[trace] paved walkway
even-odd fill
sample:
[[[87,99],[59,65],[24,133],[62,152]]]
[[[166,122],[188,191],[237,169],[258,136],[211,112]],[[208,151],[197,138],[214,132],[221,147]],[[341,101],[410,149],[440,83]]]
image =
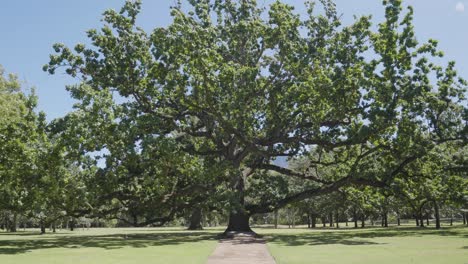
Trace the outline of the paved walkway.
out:
[[[207,264],[274,264],[276,263],[267,248],[265,240],[259,239],[250,234],[236,234],[230,239],[225,239],[221,240],[213,253],[208,259]]]

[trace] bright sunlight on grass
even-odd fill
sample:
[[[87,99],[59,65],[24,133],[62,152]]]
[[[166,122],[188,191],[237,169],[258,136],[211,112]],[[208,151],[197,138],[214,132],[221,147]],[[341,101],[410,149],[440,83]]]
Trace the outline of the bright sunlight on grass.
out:
[[[25,263],[44,264],[123,264],[131,263],[180,264],[182,263],[199,264],[204,263],[217,244],[216,236],[221,230],[192,232],[179,229],[127,229],[101,229],[81,230],[73,232],[64,231],[54,234],[38,235],[38,231],[32,232],[4,233],[0,231],[0,264],[21,264]]]
[[[381,228],[357,230],[352,229],[311,231],[306,229],[265,229],[255,230],[267,238],[269,250],[279,264],[334,264],[338,263],[349,264],[401,264],[413,263],[418,264],[468,264],[468,228],[459,227],[447,228],[440,230],[403,227],[405,228],[398,228],[381,229]]]
[[[62,231],[55,234],[38,235],[38,230],[14,233],[0,233],[0,264],[21,264],[25,263],[44,264],[124,264],[128,263],[183,264],[204,264],[216,246],[218,240],[217,236],[223,229],[210,229],[194,232],[176,228],[141,229],[136,228],[119,228],[115,229],[103,229],[79,230],[74,232]],[[279,264],[333,264],[337,263],[352,264],[366,264],[370,263],[387,264],[405,263],[426,264],[468,264],[468,228],[458,227],[446,227],[441,230],[415,228],[411,227],[395,227],[387,229],[378,228],[354,229],[320,229],[314,230],[301,228],[293,229],[280,229],[256,228],[255,231],[267,238],[269,250]]]

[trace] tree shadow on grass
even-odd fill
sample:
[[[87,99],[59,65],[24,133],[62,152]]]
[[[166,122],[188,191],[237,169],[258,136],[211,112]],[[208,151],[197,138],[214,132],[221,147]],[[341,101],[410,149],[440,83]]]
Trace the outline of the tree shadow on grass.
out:
[[[378,243],[366,240],[356,240],[354,235],[348,236],[341,233],[322,233],[318,234],[317,233],[313,234],[299,234],[291,235],[275,234],[267,235],[267,240],[268,242],[286,246],[296,246],[309,245],[313,246],[320,245],[328,245],[337,244],[353,246],[364,245],[377,245],[382,243]]]
[[[38,232],[28,231],[22,231],[18,232],[0,232],[0,237],[14,236],[19,237],[33,236],[37,236],[38,234]]]
[[[370,239],[385,237],[419,237],[428,235],[443,236],[449,236],[463,238],[468,238],[468,232],[464,232],[459,229],[451,228],[447,228],[442,230],[438,230],[421,228],[403,228],[391,228],[383,229],[379,228],[365,229],[327,230],[315,231],[310,231],[310,229],[304,229],[304,232],[294,234],[280,233],[265,233],[264,235],[268,242],[274,243],[285,246],[319,245],[331,245],[335,244],[355,246],[360,245],[373,245],[386,244],[370,241]]]
[[[113,250],[125,247],[141,248],[158,246],[179,245],[186,243],[192,243],[216,239],[216,234],[205,232],[180,232],[176,233],[149,233],[145,234],[139,233],[112,234],[110,235],[88,235],[66,236],[53,236],[39,237],[28,239],[12,239],[0,240],[0,255],[5,254],[17,254],[26,253],[30,251],[43,249],[62,248],[72,249],[77,248],[100,248],[108,250]]]

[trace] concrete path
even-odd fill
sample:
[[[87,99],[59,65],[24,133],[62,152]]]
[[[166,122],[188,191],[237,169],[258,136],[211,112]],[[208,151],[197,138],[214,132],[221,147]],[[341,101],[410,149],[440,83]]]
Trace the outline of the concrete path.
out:
[[[274,264],[276,263],[267,248],[265,240],[256,238],[251,234],[244,233],[246,234],[237,234],[233,235],[233,238],[221,240],[212,254],[208,259],[207,264]]]

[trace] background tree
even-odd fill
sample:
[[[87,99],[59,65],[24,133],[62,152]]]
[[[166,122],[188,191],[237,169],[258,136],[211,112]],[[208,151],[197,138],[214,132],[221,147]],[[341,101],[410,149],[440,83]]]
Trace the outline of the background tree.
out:
[[[28,92],[22,88],[20,83],[15,75],[11,74],[5,77],[3,68],[0,67],[0,112],[1,110],[0,124],[0,210],[6,210],[12,216],[7,220],[10,231],[15,232],[17,225],[17,220],[19,215],[24,213],[29,209],[36,198],[33,191],[34,187],[38,180],[37,170],[38,154],[38,150],[40,146],[40,137],[42,130],[39,122],[44,119],[43,114],[39,115],[34,112],[37,103],[37,99],[33,90]]]

